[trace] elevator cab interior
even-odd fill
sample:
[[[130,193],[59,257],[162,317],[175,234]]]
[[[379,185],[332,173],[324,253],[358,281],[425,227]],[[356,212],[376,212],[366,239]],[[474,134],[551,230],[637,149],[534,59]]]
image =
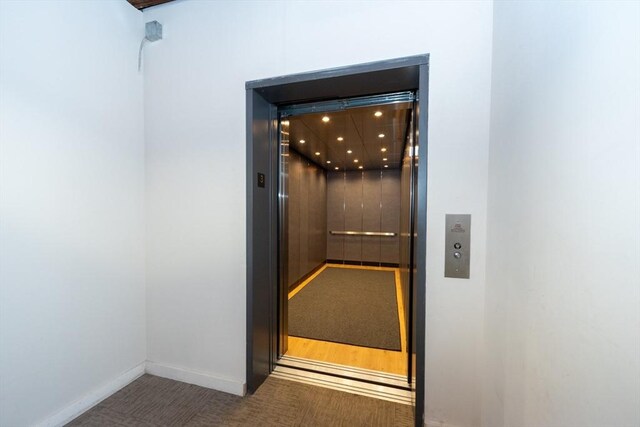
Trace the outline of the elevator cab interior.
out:
[[[411,390],[413,377],[413,278],[415,157],[414,153],[416,98],[414,91],[283,107],[279,112],[279,289],[278,346],[279,364],[297,367],[308,371],[331,372],[347,377],[357,371],[370,381],[402,385]]]

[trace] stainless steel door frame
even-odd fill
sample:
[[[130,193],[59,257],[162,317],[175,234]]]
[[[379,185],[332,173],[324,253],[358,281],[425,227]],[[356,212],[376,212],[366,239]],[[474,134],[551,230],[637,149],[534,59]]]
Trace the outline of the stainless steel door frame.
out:
[[[288,217],[287,213],[289,192],[288,185],[289,164],[288,159],[289,154],[288,123],[286,126],[282,124],[282,120],[278,119],[278,150],[279,154],[278,165],[278,261],[279,266],[278,283],[278,325],[277,356],[278,359],[287,352],[288,342],[288,274],[289,268]],[[287,132],[282,128],[287,127]]]
[[[270,306],[276,305],[278,268],[277,249],[277,195],[274,191],[277,187],[277,128],[275,128],[277,108],[255,91],[247,91],[246,96],[247,109],[249,113],[247,117],[247,149],[246,153],[247,169],[246,183],[247,187],[246,224],[247,261],[246,272],[247,283],[246,328],[247,338],[246,373],[247,389],[251,394],[266,379],[273,369],[275,361],[277,320]]]
[[[254,81],[246,82],[247,133],[247,180],[246,230],[247,256],[247,312],[246,337],[247,341],[246,372],[247,390],[253,393],[274,369],[277,356],[278,324],[277,320],[278,254],[277,212],[278,208],[278,143],[276,110],[278,106],[331,99],[359,97],[377,93],[389,93],[407,91],[420,91],[420,109],[417,123],[420,131],[417,138],[420,154],[417,158],[416,209],[415,284],[415,372],[416,380],[415,425],[422,427],[424,423],[425,383],[425,340],[426,252],[427,114],[429,55],[416,56]]]
[[[418,165],[413,186],[415,204],[414,235],[414,277],[412,294],[416,297],[412,304],[414,309],[413,317],[415,358],[415,382],[416,386],[415,421],[416,426],[425,426],[425,409],[426,387],[425,381],[426,317],[426,262],[427,254],[426,249],[427,227],[427,182],[428,134],[428,112],[429,66],[428,62],[420,66],[419,81],[419,96],[416,102],[416,110],[417,116],[415,133],[417,145],[414,146],[414,165]]]
[[[279,116],[283,118],[299,115],[321,113],[328,113],[338,111],[342,111],[354,108],[377,106],[411,102],[415,101],[415,94],[412,90],[393,93],[343,99],[338,99],[326,101],[289,105],[279,108]]]

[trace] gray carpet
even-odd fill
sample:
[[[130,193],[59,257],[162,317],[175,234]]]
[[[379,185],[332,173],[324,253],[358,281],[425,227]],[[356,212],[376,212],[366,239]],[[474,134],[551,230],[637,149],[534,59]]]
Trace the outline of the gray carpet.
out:
[[[297,383],[280,379],[268,378],[255,394],[244,398],[200,387],[149,375],[145,375],[73,421],[67,426],[114,426],[118,427],[143,426],[185,426],[190,427],[213,426],[264,426],[269,427],[312,426],[413,426],[412,410],[409,406]]]
[[[397,351],[401,348],[394,272],[354,269],[334,268],[328,267],[289,301],[289,335],[294,336]]]

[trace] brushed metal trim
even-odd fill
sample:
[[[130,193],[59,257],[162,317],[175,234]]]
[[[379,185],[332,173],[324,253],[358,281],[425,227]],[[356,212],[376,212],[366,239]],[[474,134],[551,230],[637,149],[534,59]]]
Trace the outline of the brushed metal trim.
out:
[[[405,375],[392,374],[373,370],[320,361],[284,355],[277,363],[281,366],[317,371],[327,374],[340,376],[368,382],[382,383],[397,388],[410,389],[410,386]]]
[[[285,106],[279,109],[280,114],[284,118],[300,115],[320,113],[321,112],[329,112],[342,111],[354,108],[359,108],[371,106],[378,106],[402,103],[412,103],[416,100],[415,92],[411,91],[398,92],[379,95],[368,96],[333,100],[321,102],[315,102]]]
[[[310,372],[283,366],[277,366],[272,373],[273,377],[307,384],[364,396],[383,400],[407,405],[411,405],[414,398],[412,391],[404,390],[381,385],[376,385],[356,380],[352,380],[314,372]]]
[[[262,382],[262,366],[266,364],[272,369],[274,344],[266,345],[255,337],[268,328],[268,340],[277,342],[277,325],[274,315],[265,320],[255,317],[259,310],[256,306],[269,306],[271,311],[276,310],[275,298],[271,295],[277,287],[276,279],[271,277],[265,285],[263,276],[278,274],[276,269],[264,268],[265,259],[273,257],[260,245],[263,231],[256,223],[265,210],[256,201],[253,187],[259,146],[263,144],[272,144],[276,119],[267,118],[269,132],[258,132],[265,124],[261,105],[255,105],[261,99],[275,109],[279,105],[318,100],[360,96],[368,94],[418,89],[421,113],[417,115],[420,133],[416,135],[421,155],[415,159],[419,166],[415,186],[416,212],[414,237],[418,235],[414,257],[418,261],[414,266],[416,296],[415,303],[415,358],[416,364],[415,427],[424,427],[425,380],[426,274],[425,264],[426,254],[427,194],[428,114],[429,54],[391,60],[246,82],[246,95],[247,199],[246,220],[247,242],[247,367],[247,388],[250,393]],[[259,298],[260,285],[274,288],[265,298]],[[277,168],[277,163],[273,162],[268,170],[268,182],[273,184],[271,176]],[[277,249],[277,237],[270,240],[269,250],[275,253]],[[268,214],[273,215],[274,206],[269,204]]]
[[[360,231],[339,231],[331,230],[329,233],[333,235],[338,235],[361,236],[366,236],[389,237],[394,237],[398,234],[394,232],[382,232]]]
[[[400,70],[404,71],[409,68],[418,67],[429,64],[430,54],[421,54],[417,55],[404,57],[340,67],[336,67],[317,71],[305,72],[283,76],[260,79],[245,82],[245,89],[279,88],[283,86],[301,83],[308,83],[336,78],[351,76],[359,76],[363,74],[388,70]],[[275,102],[274,100],[266,99],[271,102]]]

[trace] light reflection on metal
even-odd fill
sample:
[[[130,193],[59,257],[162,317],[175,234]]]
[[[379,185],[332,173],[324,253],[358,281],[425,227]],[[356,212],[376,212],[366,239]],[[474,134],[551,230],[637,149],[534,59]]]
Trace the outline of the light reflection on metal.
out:
[[[394,237],[398,234],[394,232],[383,232],[361,231],[339,231],[331,230],[329,234],[336,235],[361,236],[365,236],[388,237]]]

